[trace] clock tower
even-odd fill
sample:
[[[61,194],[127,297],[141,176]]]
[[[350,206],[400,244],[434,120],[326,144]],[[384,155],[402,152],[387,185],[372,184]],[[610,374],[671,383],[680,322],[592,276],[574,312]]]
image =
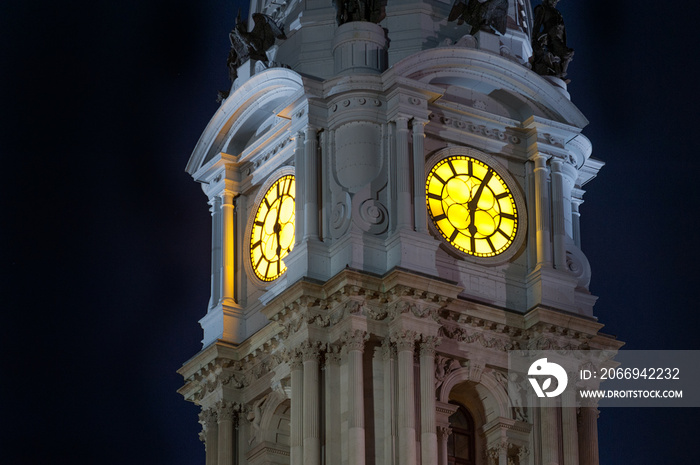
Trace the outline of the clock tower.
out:
[[[203,349],[179,369],[185,380],[181,395],[202,407],[200,418],[207,465],[262,464],[509,465],[598,464],[596,413],[594,406],[562,407],[550,399],[539,408],[526,408],[508,393],[508,351],[519,349],[538,350],[617,349],[621,344],[602,333],[592,310],[596,299],[589,291],[590,267],[581,247],[579,220],[585,186],[604,164],[591,157],[592,145],[581,132],[588,122],[571,101],[564,78],[572,52],[557,32],[564,29],[552,0],[532,10],[528,0],[494,0],[447,3],[441,0],[289,1],[254,0],[248,22],[237,21],[232,32],[229,65],[232,84],[194,150],[186,169],[202,186],[212,213],[211,298],[201,320]]]

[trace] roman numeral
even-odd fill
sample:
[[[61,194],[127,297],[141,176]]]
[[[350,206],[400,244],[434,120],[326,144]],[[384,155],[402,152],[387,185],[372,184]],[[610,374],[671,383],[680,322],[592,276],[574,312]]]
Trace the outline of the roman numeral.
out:
[[[508,191],[504,192],[495,196],[495,198],[499,200],[503,198],[508,197],[510,195]]]
[[[457,173],[453,165],[451,160],[448,160],[447,163],[452,171],[454,176],[457,176]]]
[[[511,214],[505,213],[501,213],[500,216],[507,219],[514,220],[515,220],[515,216]]]
[[[440,215],[433,218],[434,220],[434,221],[438,222],[446,218],[448,218],[447,217],[444,213]]]
[[[455,239],[459,233],[459,232],[456,228],[451,235],[449,239],[450,241],[454,241]]]
[[[486,237],[486,240],[489,246],[494,254],[496,251],[496,249],[493,244],[490,238],[491,237]]]

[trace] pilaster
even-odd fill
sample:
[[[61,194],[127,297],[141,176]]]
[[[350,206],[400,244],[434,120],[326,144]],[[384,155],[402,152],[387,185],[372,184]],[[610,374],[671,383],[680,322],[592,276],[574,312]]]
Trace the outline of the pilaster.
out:
[[[435,348],[440,342],[439,338],[432,336],[424,336],[421,341],[420,346],[420,395],[421,417],[421,465],[437,465],[438,451],[436,424],[435,393]]]
[[[218,465],[234,465],[235,447],[236,439],[234,433],[234,424],[236,413],[236,407],[233,403],[225,401],[219,401],[216,405],[216,412],[218,423],[218,436],[217,440],[218,444]]]
[[[348,465],[363,465],[365,461],[365,432],[364,399],[363,355],[365,342],[370,336],[363,330],[346,331],[341,339],[346,358],[348,378]]]
[[[394,331],[390,339],[397,346],[398,360],[398,373],[397,377],[398,391],[398,400],[397,404],[398,414],[398,438],[399,442],[397,462],[403,465],[417,465],[415,438],[416,434],[415,405],[416,401],[414,387],[414,357],[415,343],[418,338],[418,334],[414,330]]]

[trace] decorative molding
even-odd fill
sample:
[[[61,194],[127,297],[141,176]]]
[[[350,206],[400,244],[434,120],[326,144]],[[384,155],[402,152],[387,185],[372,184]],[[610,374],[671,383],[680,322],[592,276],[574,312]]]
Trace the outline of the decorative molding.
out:
[[[438,389],[442,384],[447,376],[454,371],[460,368],[460,365],[457,360],[437,354],[435,358],[435,388]]]
[[[484,369],[485,365],[484,361],[471,359],[463,362],[463,367],[468,370],[468,376],[470,381],[476,382],[480,382]]]
[[[455,341],[471,344],[478,343],[482,346],[489,349],[495,349],[501,351],[507,351],[521,348],[518,341],[502,337],[493,337],[487,336],[484,332],[476,331],[470,331],[459,326],[451,327],[444,325],[439,329],[439,335]]]
[[[474,134],[481,135],[496,140],[516,145],[519,145],[523,140],[515,134],[508,134],[505,130],[486,126],[482,124],[477,124],[471,121],[459,119],[451,116],[440,116],[440,122],[445,126],[463,131],[468,131]],[[481,103],[485,107],[484,102],[476,101],[472,107],[484,110],[477,105],[477,103]]]

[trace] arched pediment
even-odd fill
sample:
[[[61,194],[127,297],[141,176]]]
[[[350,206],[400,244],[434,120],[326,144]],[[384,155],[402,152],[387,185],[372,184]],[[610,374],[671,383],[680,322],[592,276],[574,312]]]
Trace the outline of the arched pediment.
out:
[[[588,124],[587,120],[574,104],[548,81],[524,66],[489,53],[469,48],[441,47],[423,51],[406,58],[394,65],[387,73],[392,73],[394,78],[405,77],[425,84],[445,88],[446,92],[459,93],[457,89],[463,89],[464,92],[481,94],[501,107],[504,116],[523,121],[534,115],[581,128]]]
[[[296,72],[283,68],[271,68],[252,77],[226,99],[210,121],[198,142],[185,170],[192,175],[203,165],[221,151],[237,156],[259,132],[261,127],[266,127],[271,118],[287,104],[294,100],[295,95],[302,93],[304,88],[301,76]]]

